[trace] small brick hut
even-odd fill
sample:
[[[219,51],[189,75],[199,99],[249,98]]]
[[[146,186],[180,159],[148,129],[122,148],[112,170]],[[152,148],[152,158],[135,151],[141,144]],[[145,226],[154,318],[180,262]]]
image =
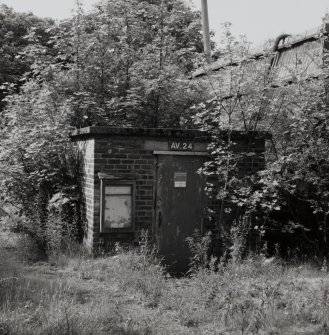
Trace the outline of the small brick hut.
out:
[[[191,236],[195,229],[204,230],[206,199],[204,192],[205,180],[197,171],[207,159],[208,154],[207,149],[210,137],[207,133],[196,130],[122,128],[98,127],[88,127],[74,131],[71,138],[76,144],[79,155],[85,220],[85,244],[92,252],[103,246],[111,245],[116,242],[136,244],[142,230],[148,230],[157,244],[160,252],[168,264],[175,264],[174,268],[178,271],[184,271],[188,263],[189,253],[186,243],[186,237]],[[265,140],[269,135],[262,133],[252,133],[252,150],[259,154],[250,157],[250,170],[260,170],[264,165]],[[250,133],[236,131],[231,134],[238,151],[250,146]],[[219,135],[225,137],[225,131]]]

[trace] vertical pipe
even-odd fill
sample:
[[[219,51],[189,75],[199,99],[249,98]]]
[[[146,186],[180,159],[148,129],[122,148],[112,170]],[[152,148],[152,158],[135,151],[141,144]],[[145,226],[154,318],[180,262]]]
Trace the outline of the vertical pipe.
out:
[[[208,63],[211,63],[211,50],[210,35],[209,24],[208,11],[208,7],[207,0],[201,0],[202,10],[202,24],[203,34],[204,50],[205,56]]]

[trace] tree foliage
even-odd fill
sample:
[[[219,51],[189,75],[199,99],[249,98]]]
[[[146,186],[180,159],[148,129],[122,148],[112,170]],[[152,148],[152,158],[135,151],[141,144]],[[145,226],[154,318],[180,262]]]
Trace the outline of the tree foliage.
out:
[[[38,39],[40,43],[44,47],[47,45],[48,39],[47,29],[53,24],[52,20],[38,18],[31,13],[16,13],[10,8],[3,4],[0,4],[0,111],[2,110],[5,104],[1,100],[10,92],[17,92],[18,87],[24,82],[23,76],[25,72],[28,72],[33,62],[24,58],[24,49],[35,42],[27,37],[29,34],[34,36],[34,39]]]
[[[200,52],[201,39],[198,13],[191,12],[182,1],[149,1],[122,0],[118,1],[101,1],[94,12],[84,17],[75,17],[79,20],[75,37],[76,53],[76,85],[86,104],[93,103],[92,109],[80,111],[79,116],[84,118],[85,123],[101,123],[131,126],[157,127],[162,126],[179,126],[180,116],[186,115],[189,106],[196,101],[195,94],[185,76],[193,67],[193,62],[196,57],[196,53]],[[79,120],[80,124],[84,122]]]
[[[85,14],[78,1],[73,18],[54,24],[47,20],[40,20],[29,14],[18,14],[2,5],[2,19],[0,33],[3,57],[0,61],[8,70],[0,73],[2,83],[9,82],[1,87],[7,95],[4,101],[6,105],[1,120],[3,131],[0,137],[0,179],[3,198],[17,208],[17,212],[23,219],[18,221],[15,228],[31,236],[40,248],[46,250],[53,247],[60,239],[53,234],[71,234],[73,229],[75,237],[81,237],[82,224],[76,186],[79,182],[72,145],[69,140],[69,133],[73,128],[91,125],[101,125],[147,127],[182,127],[189,115],[189,107],[201,100],[201,92],[187,79],[202,48],[199,19],[201,14],[192,11],[180,0],[106,0],[98,1],[93,11]]]
[[[226,65],[219,71],[219,75],[207,75],[201,84],[208,88],[208,100],[197,107],[196,123],[213,134],[212,155],[213,159],[205,166],[204,172],[211,176],[216,176],[221,186],[216,194],[219,204],[219,212],[224,214],[219,217],[218,223],[219,227],[223,224],[225,213],[234,212],[236,221],[247,222],[250,227],[249,236],[256,235],[261,239],[267,238],[274,242],[282,243],[286,253],[288,249],[298,247],[308,253],[319,256],[328,255],[327,243],[328,197],[328,107],[324,82],[325,73],[313,79],[309,74],[303,57],[299,58],[288,68],[289,78],[282,80],[272,66],[275,54],[270,52],[256,58],[249,55],[249,44],[243,39],[239,41],[232,36],[227,25],[224,55]],[[247,157],[255,154],[248,147],[243,153],[236,153],[234,141],[229,137],[233,129],[240,129],[249,133],[250,144],[258,131],[272,132],[272,139],[267,148],[267,168],[255,175],[240,172]],[[228,141],[218,141],[218,129],[228,131]],[[311,59],[318,59],[319,55],[311,54]]]
[[[78,204],[73,200],[77,193],[77,182],[72,144],[68,140],[70,129],[70,118],[71,114],[70,105],[63,99],[59,89],[49,84],[30,81],[21,87],[22,94],[8,97],[7,101],[8,105],[5,112],[6,126],[1,140],[0,169],[1,188],[3,192],[4,200],[17,207],[17,213],[25,218],[17,223],[15,229],[30,235],[42,250],[47,249],[47,240],[44,235],[50,224],[48,218],[54,199],[71,206],[66,213],[58,213],[64,221],[64,215],[68,223],[73,220],[68,215],[74,208],[79,211]]]

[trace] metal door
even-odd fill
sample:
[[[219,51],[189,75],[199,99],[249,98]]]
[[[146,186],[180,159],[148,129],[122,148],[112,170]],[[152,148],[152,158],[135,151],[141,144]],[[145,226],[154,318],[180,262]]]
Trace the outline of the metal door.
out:
[[[156,230],[157,242],[160,256],[162,256],[170,271],[175,272],[184,272],[188,270],[189,260],[191,255],[188,246],[186,242],[186,238],[192,235],[195,229],[202,230],[204,210],[204,182],[202,176],[196,172],[203,164],[205,158],[201,156],[169,155],[159,155],[157,167],[157,197]]]

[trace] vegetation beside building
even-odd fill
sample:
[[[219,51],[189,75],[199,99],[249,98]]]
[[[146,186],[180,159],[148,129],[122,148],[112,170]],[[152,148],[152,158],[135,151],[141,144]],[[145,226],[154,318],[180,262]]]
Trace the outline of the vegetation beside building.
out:
[[[209,213],[229,253],[232,234],[244,235],[244,250],[249,237],[257,237],[259,248],[267,241],[273,254],[275,244],[280,243],[284,256],[291,256],[292,250],[323,259],[327,257],[328,183],[327,70],[328,30],[326,24],[318,30],[299,39],[287,38],[270,51],[255,55],[250,55],[248,42],[236,40],[227,28],[220,61],[205,71],[201,68],[195,76],[192,71],[202,66],[199,13],[191,10],[181,1],[120,1],[100,1],[92,12],[86,14],[78,3],[74,17],[58,24],[30,16],[16,14],[5,6],[1,7],[3,17],[1,34],[2,42],[8,55],[8,69],[16,66],[22,70],[13,78],[1,79],[1,93],[5,98],[1,107],[0,166],[0,179],[3,201],[12,207],[12,216],[6,219],[8,226],[31,237],[40,250],[48,253],[73,239],[81,240],[83,232],[77,162],[68,134],[74,129],[92,125],[113,125],[121,127],[174,127],[185,128],[195,125],[213,134],[212,160],[202,172],[214,176],[221,186],[214,196],[218,204],[217,216]],[[252,132],[269,131],[273,134],[273,142],[267,149],[268,168],[257,176],[246,173],[241,178],[241,163],[251,161],[253,153],[247,148],[241,155],[234,151],[235,143],[229,138],[228,142],[218,141],[217,130],[225,130],[229,133],[234,129]],[[224,227],[225,216],[235,213],[233,230]],[[19,37],[15,46],[13,36]]]

